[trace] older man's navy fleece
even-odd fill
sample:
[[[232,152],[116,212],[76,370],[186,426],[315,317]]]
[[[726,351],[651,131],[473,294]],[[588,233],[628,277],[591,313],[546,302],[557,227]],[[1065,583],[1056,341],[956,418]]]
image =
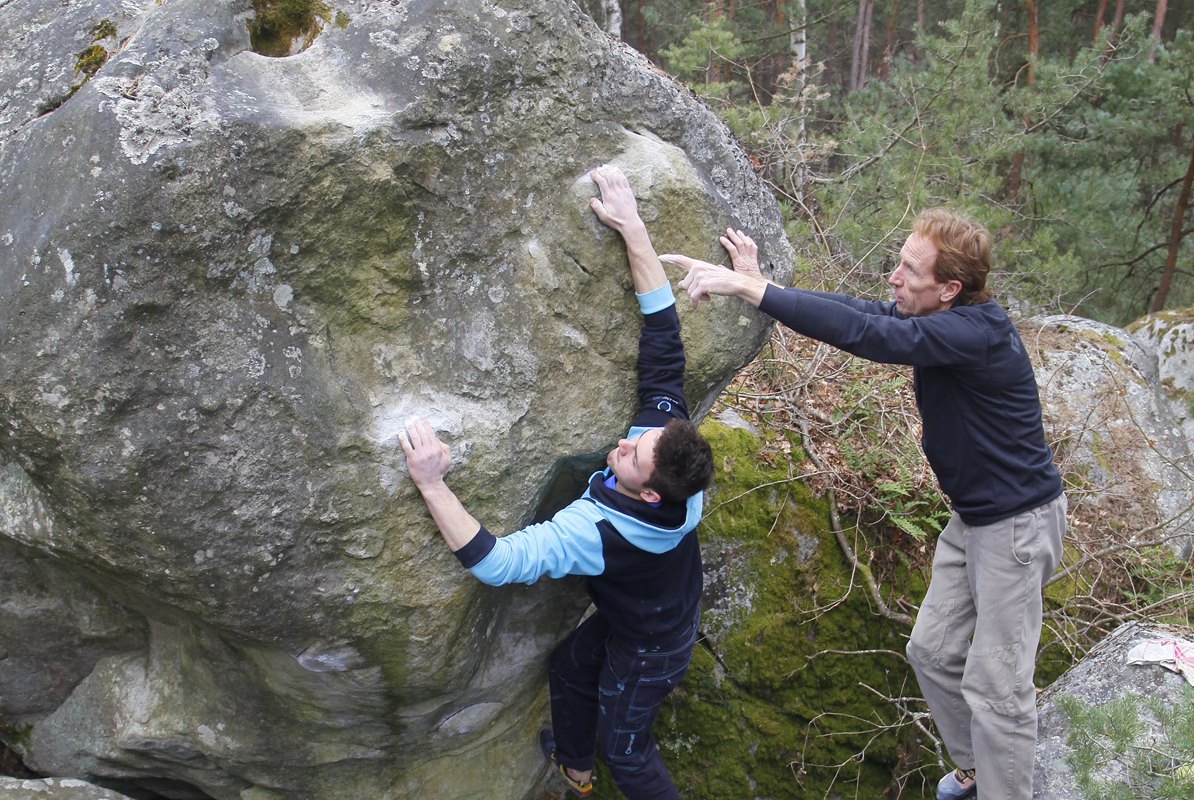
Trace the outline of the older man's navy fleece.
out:
[[[1043,434],[1040,400],[1030,361],[1017,331],[1005,312],[994,302],[955,307],[923,317],[897,316],[894,302],[872,302],[842,295],[779,288],[773,285],[767,288],[759,309],[798,332],[868,360],[913,366],[915,397],[923,422],[922,446],[942,488],[958,515],[969,525],[989,524],[1047,503],[1062,493],[1062,484]]]
[[[593,474],[583,495],[546,521],[497,538],[484,527],[455,555],[473,575],[486,584],[533,583],[544,574],[555,579],[567,575],[589,575],[588,586],[593,603],[608,616],[614,633],[636,641],[659,641],[684,632],[697,616],[702,585],[702,566],[695,528],[702,513],[703,493],[697,493],[684,502],[650,504],[617,492],[609,468]],[[638,298],[644,315],[638,356],[639,410],[627,438],[635,437],[674,418],[689,418],[683,391],[685,360],[679,320],[669,284]]]

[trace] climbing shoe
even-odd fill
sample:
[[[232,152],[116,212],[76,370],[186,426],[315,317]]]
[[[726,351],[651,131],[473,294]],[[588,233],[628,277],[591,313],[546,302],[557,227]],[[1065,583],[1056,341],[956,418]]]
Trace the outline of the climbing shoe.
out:
[[[959,800],[976,796],[977,787],[974,769],[968,770],[957,769],[943,777],[938,783],[936,796],[938,800]]]
[[[562,778],[571,792],[579,797],[589,797],[593,791],[593,785],[591,781],[579,782],[570,777],[565,766],[559,763],[556,758],[554,736],[551,729],[542,729],[539,734],[539,742],[542,753],[551,766],[553,772]]]

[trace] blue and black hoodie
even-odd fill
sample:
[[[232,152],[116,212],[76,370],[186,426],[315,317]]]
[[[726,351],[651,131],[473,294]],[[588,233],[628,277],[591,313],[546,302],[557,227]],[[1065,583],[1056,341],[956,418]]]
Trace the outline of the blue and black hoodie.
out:
[[[702,514],[703,492],[682,501],[652,504],[618,493],[609,468],[593,474],[583,495],[546,522],[534,524],[503,537],[496,537],[484,527],[455,555],[474,576],[486,584],[533,583],[544,575],[557,579],[566,575],[587,575],[589,592],[595,606],[608,617],[614,634],[637,643],[667,641],[688,631],[697,616],[702,588],[702,565],[695,528]],[[680,324],[671,287],[667,284],[637,297],[644,316],[637,363],[639,410],[626,438],[634,438],[651,429],[663,427],[672,418],[689,419],[684,394],[685,355],[680,335]]]

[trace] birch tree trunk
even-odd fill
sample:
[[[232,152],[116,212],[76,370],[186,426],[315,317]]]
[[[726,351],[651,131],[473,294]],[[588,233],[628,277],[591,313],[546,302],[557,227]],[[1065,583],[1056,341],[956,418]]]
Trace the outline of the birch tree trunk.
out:
[[[807,182],[807,165],[804,154],[804,147],[806,136],[806,117],[805,96],[808,82],[807,23],[807,0],[775,0],[775,21],[780,28],[786,12],[788,35],[788,60],[795,77],[791,90],[794,97],[790,113],[784,115],[779,122],[781,144],[779,157],[775,165],[776,180],[786,193],[790,194],[800,208],[805,208],[805,186]]]
[[[621,39],[623,18],[621,7],[620,0],[603,0],[602,6],[603,14],[603,28],[606,32],[615,37]]]
[[[807,0],[790,0],[791,6],[789,17],[791,24],[789,31],[789,51],[794,63],[799,66],[799,89],[803,90],[807,82]]]

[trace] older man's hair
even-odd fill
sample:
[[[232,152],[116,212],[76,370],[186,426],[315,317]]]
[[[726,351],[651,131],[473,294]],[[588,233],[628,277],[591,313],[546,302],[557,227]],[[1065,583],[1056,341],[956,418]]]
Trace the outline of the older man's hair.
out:
[[[643,485],[656,491],[664,502],[684,502],[689,497],[707,488],[712,478],[713,468],[711,448],[692,422],[676,418],[669,421],[657,441],[654,452],[654,470]]]
[[[985,302],[991,299],[992,294],[986,283],[991,264],[992,237],[987,228],[969,216],[942,208],[935,208],[922,211],[913,222],[913,232],[929,239],[939,251],[934,266],[934,275],[938,283],[945,283],[956,279],[963,287],[952,305],[959,306]]]

